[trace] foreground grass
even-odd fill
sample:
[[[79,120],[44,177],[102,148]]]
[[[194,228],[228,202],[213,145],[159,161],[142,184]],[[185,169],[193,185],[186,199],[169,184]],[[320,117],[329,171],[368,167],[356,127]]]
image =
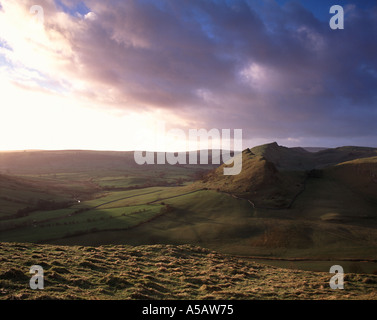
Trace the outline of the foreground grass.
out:
[[[0,243],[0,299],[179,299],[377,299],[377,275],[365,275],[347,274],[345,278],[345,290],[333,290],[328,286],[332,274],[281,269],[256,263],[250,260],[221,254],[195,246],[183,245],[179,246],[165,245],[140,246],[136,247],[126,246],[75,247],[8,243]],[[31,276],[28,272],[31,266],[36,264],[43,266],[45,273],[45,290],[29,290],[29,280]]]

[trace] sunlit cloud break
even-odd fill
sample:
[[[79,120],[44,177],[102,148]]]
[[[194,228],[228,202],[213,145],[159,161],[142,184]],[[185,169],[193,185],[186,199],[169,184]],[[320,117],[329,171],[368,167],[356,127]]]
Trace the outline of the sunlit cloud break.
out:
[[[0,149],[56,149],[63,148],[127,150],[153,150],[152,136],[137,144],[133,137],[152,133],[151,121],[165,121],[168,127],[186,130],[190,128],[243,128],[244,146],[273,141],[289,146],[334,146],[354,144],[376,146],[377,56],[377,5],[373,0],[344,5],[345,17],[345,30],[332,30],[329,25],[329,6],[317,1],[315,9],[306,2],[262,1],[122,1],[102,1],[42,0],[37,3],[27,0],[0,0],[0,34],[1,134],[7,138],[1,141]],[[39,15],[41,10],[29,10],[36,5],[43,9],[43,20]],[[174,145],[179,151],[185,146],[183,141]]]

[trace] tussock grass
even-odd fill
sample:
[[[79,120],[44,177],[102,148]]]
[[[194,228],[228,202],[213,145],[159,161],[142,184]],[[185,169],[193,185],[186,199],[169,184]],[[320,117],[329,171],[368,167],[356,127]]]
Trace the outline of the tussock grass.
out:
[[[329,286],[330,274],[285,269],[259,264],[250,260],[228,255],[224,255],[196,246],[189,245],[118,246],[84,247],[80,246],[64,247],[49,245],[43,245],[0,243],[0,253],[3,260],[0,266],[0,299],[70,299],[199,299],[203,300],[211,299],[377,299],[377,275],[369,275],[347,274],[345,278],[345,290],[332,290]],[[29,269],[32,263],[45,266],[45,290],[30,290],[29,285]]]

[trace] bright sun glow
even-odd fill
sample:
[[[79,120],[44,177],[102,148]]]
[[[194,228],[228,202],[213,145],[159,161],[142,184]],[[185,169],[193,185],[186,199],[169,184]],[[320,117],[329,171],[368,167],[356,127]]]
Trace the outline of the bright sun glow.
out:
[[[1,122],[0,131],[1,137],[0,150],[44,149],[49,150],[70,149],[115,150],[157,150],[161,147],[155,142],[163,139],[156,130],[156,123],[163,121],[177,121],[184,124],[181,120],[168,113],[163,114],[156,110],[148,112],[125,111],[121,112],[103,102],[107,99],[112,99],[109,88],[102,88],[91,78],[79,77],[75,74],[81,66],[78,58],[73,51],[63,32],[46,28],[35,20],[27,9],[29,5],[21,5],[15,1],[9,0],[3,6],[4,11],[0,11],[0,80],[1,95],[0,116]],[[88,17],[74,18],[62,12],[55,12],[54,21],[63,28],[85,29]],[[171,138],[166,144],[166,150],[180,150],[185,149],[181,142]],[[75,68],[69,67],[73,61],[77,62]]]
[[[68,149],[119,150],[152,150],[156,149],[156,141],[162,137],[157,137],[156,122],[160,115],[153,113],[130,113],[120,114],[111,110],[106,111],[87,107],[78,101],[69,97],[40,91],[27,90],[0,79],[0,86],[4,89],[2,97],[3,103],[0,112],[1,123],[0,132],[2,137],[0,149],[4,150],[47,149],[47,150]],[[179,142],[172,140],[168,143],[170,149],[179,148]]]

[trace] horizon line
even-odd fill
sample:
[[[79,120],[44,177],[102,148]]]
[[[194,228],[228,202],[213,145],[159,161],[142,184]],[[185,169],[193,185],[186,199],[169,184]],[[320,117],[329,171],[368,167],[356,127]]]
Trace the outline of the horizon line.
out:
[[[96,149],[87,149],[83,148],[77,149],[72,149],[68,148],[66,149],[24,149],[4,150],[0,150],[0,153],[12,153],[35,152],[138,152],[161,153],[176,153],[187,152],[185,153],[192,152],[209,151],[220,150],[218,151],[226,150],[232,152],[235,150],[219,149],[214,149],[210,148],[206,149],[186,150],[170,151],[166,151],[158,150],[160,151],[142,150],[126,150]],[[290,149],[299,148],[305,149],[309,148],[328,149],[332,149],[348,147],[369,148],[377,149],[376,147],[356,145],[346,145],[334,147],[313,146],[309,146],[301,147],[303,146],[287,147],[279,144],[275,142],[270,143],[262,144],[249,147],[245,147],[242,151],[256,147],[274,144],[276,143],[278,146],[283,147]]]

